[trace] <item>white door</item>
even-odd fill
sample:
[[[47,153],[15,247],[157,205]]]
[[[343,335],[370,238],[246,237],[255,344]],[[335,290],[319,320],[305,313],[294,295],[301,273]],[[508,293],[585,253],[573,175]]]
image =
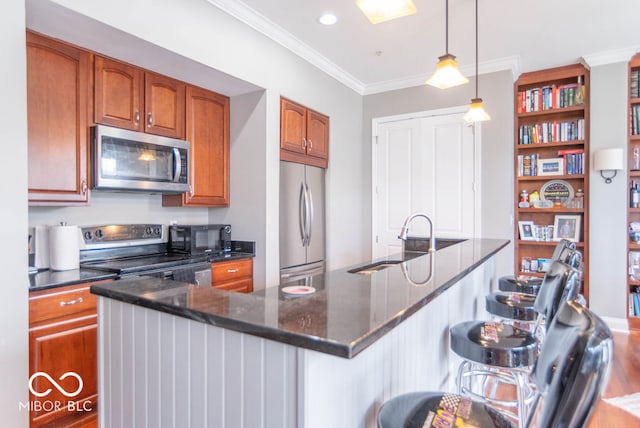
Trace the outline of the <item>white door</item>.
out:
[[[480,194],[474,189],[479,189],[479,161],[480,145],[479,124],[475,130],[477,135],[474,142],[474,128],[462,120],[466,107],[437,112],[427,112],[409,117],[382,118],[374,120],[373,178],[373,233],[372,254],[374,258],[385,257],[401,250],[401,242],[398,237],[402,225],[408,215],[418,212],[426,213],[434,222],[436,236],[454,238],[479,236]],[[410,236],[428,236],[428,226],[425,220],[416,218],[410,229]]]

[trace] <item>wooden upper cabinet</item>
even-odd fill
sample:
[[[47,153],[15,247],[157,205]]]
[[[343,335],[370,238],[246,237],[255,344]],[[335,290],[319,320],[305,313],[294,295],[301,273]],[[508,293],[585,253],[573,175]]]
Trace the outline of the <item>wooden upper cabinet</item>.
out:
[[[94,118],[95,122],[116,127],[182,139],[185,137],[185,92],[186,84],[177,80],[141,69],[132,65],[102,57],[96,55],[95,64],[94,108],[95,114]]]
[[[280,156],[281,160],[296,162],[326,168],[328,164],[329,130],[329,117],[328,117],[285,98],[281,98]]]
[[[94,65],[95,70],[94,75],[95,82],[94,105],[95,122],[107,125],[137,131],[143,131],[143,118],[144,113],[142,105],[144,98],[144,71],[134,66],[102,57],[96,55]]]
[[[192,192],[176,195],[163,195],[163,206],[199,206],[216,207],[229,205],[230,150],[229,135],[229,98],[225,96],[200,88],[187,85],[186,96],[186,138],[190,143],[191,169],[192,173],[191,180]]]
[[[168,77],[146,71],[145,76],[145,132],[170,137],[184,139],[185,133],[185,98],[186,84]]]
[[[295,153],[306,154],[306,109],[302,106],[286,99],[281,99],[281,149]]]
[[[89,198],[87,174],[88,160],[88,111],[90,88],[92,54],[76,47],[27,31],[27,98],[28,120],[28,180],[30,204],[64,204],[87,203]]]
[[[317,158],[325,162],[328,160],[329,123],[329,118],[319,113],[312,110],[307,110],[307,155]]]

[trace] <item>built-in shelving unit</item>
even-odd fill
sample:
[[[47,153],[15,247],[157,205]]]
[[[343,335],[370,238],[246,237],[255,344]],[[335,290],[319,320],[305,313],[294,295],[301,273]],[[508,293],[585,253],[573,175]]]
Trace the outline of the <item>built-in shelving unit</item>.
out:
[[[574,241],[583,254],[584,268],[582,293],[588,301],[589,291],[588,284],[589,236],[588,196],[589,134],[589,70],[581,64],[525,73],[520,76],[515,85],[515,133],[514,137],[515,199],[514,219],[515,245],[515,275],[543,276],[559,237],[567,237]]]
[[[640,88],[639,84],[640,76],[640,54],[636,54],[629,62],[628,85],[628,168],[628,192],[627,209],[628,227],[630,232],[632,224],[636,222],[640,224],[640,208],[635,208],[631,192],[633,185],[640,185],[640,165],[638,160],[634,161],[634,149],[636,149],[636,158],[640,153]],[[627,276],[628,300],[628,319],[629,329],[640,330],[640,301],[638,293],[640,293],[640,269],[633,270],[634,255],[638,254],[638,261],[636,265],[640,268],[640,246],[632,237],[630,233],[627,240],[628,268]]]

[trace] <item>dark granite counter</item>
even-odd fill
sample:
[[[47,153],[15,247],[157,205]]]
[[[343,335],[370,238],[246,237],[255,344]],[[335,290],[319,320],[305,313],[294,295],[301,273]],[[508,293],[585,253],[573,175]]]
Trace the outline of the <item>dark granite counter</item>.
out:
[[[98,281],[108,279],[116,278],[116,274],[97,270],[81,268],[72,270],[62,271],[43,270],[29,275],[29,291],[31,292],[58,287]]]
[[[225,328],[296,346],[347,358],[352,358],[472,271],[508,244],[508,240],[472,239],[439,250],[435,253],[406,257],[400,254],[387,258],[397,262],[384,269],[366,276],[348,272],[365,263],[316,276],[311,279],[315,293],[293,297],[281,291],[287,284],[261,290],[248,295],[148,277],[125,279],[110,283],[93,285],[90,290],[95,294]]]

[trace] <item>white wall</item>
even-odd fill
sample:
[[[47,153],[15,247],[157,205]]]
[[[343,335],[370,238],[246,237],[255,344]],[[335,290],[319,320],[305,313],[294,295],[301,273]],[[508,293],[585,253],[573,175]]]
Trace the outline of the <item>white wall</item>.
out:
[[[3,89],[3,101],[0,105],[0,125],[4,135],[0,142],[1,151],[5,154],[3,162],[4,179],[0,181],[0,194],[2,201],[3,245],[0,249],[2,276],[0,307],[0,377],[2,385],[0,389],[0,414],[2,418],[0,425],[15,427],[27,426],[27,412],[19,410],[19,402],[27,402],[28,358],[28,319],[27,298],[28,288],[26,240],[27,236],[27,166],[26,76],[24,20],[25,22],[24,0],[9,0],[3,2],[3,12],[0,16],[0,36],[4,66],[0,68],[0,81],[4,82]]]
[[[627,256],[626,252],[627,232],[626,210],[627,198],[627,183],[625,171],[620,171],[610,184],[606,184],[598,172],[590,167],[590,226],[589,230],[590,242],[590,307],[601,316],[626,319],[626,277]],[[621,62],[612,64],[591,67],[590,132],[590,146],[592,166],[595,152],[607,148],[626,148],[627,132],[627,62]]]
[[[513,239],[513,227],[510,222],[513,211],[513,110],[513,78],[510,71],[503,71],[479,76],[479,95],[483,98],[486,109],[492,117],[491,121],[482,123],[482,152],[480,153],[482,165],[482,214],[481,237]],[[363,178],[370,187],[371,178],[371,139],[372,119],[374,118],[467,105],[474,96],[475,83],[472,77],[469,84],[444,90],[431,87],[427,85],[365,96],[363,111],[363,143],[361,156],[364,160],[362,172]],[[496,255],[496,270],[499,276],[513,272],[513,243]],[[367,215],[363,218],[366,223],[367,230],[371,231],[371,192],[369,187],[364,203]],[[371,252],[369,240],[367,251]]]

